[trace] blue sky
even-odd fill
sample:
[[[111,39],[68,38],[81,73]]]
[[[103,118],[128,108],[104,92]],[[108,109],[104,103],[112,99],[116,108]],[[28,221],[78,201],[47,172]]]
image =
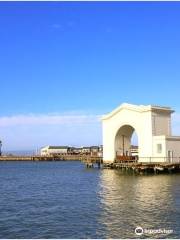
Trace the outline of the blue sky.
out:
[[[175,2],[0,2],[0,79],[1,86],[0,117],[0,134],[4,144],[4,149],[31,149],[49,144],[70,144],[74,145],[101,144],[101,127],[99,116],[111,110],[124,102],[139,104],[152,104],[170,106],[177,111],[175,122],[173,126],[175,133],[180,133],[178,122],[180,110],[179,92],[180,86],[180,2]],[[55,123],[51,124],[52,116],[59,118]]]

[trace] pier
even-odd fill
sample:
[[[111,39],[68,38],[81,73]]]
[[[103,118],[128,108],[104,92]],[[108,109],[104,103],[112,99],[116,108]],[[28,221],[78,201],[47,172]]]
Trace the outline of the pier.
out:
[[[12,155],[14,156],[0,156],[0,161],[80,161],[85,164],[86,168],[92,168],[97,167],[103,169],[114,169],[123,171],[123,172],[139,174],[149,174],[170,173],[180,173],[180,161],[175,161],[171,163],[169,162],[140,162],[139,163],[137,159],[126,159],[120,160],[118,157],[113,163],[109,162],[103,162],[103,161],[102,157],[85,155],[69,155],[47,156],[42,156],[38,155],[32,156],[18,156]]]
[[[101,157],[87,156],[85,156],[81,158],[81,161],[86,164],[87,169],[88,168],[92,168],[96,165],[99,167],[97,168],[101,168],[102,165],[103,167],[103,158]]]
[[[18,156],[14,155],[0,156],[0,161],[81,161],[85,163],[97,163],[102,162],[102,157],[97,157],[86,155],[63,155],[64,154],[60,155],[44,156],[39,155],[27,156]]]
[[[145,174],[152,173],[156,174],[161,173],[180,173],[180,163],[142,163],[134,162],[116,163],[116,162],[112,164],[109,167],[113,169],[120,169],[123,171],[140,174]]]
[[[113,163],[109,162],[103,162],[102,158],[90,158],[83,161],[86,165],[87,168],[93,168],[94,166],[98,166],[98,168],[107,169],[114,169],[129,173],[142,174],[151,174],[170,173],[180,173],[180,161],[177,161],[177,159],[175,159],[176,161],[169,163],[171,162],[138,162],[138,160],[129,158],[130,159],[122,160],[116,159]]]
[[[40,155],[34,156],[19,156],[13,155],[11,156],[0,156],[0,161],[53,161],[62,160],[60,161],[65,160],[61,157],[49,156],[38,156]]]

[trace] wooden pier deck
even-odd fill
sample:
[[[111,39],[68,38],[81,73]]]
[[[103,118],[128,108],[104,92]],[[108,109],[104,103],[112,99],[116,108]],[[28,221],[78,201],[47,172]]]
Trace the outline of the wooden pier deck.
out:
[[[102,157],[94,156],[86,156],[82,158],[81,161],[85,163],[87,168],[93,168],[95,164],[98,166],[99,169],[103,163],[103,159]]]
[[[83,162],[86,166],[88,168],[93,168],[94,166],[98,166],[98,168],[118,169],[124,171],[124,172],[141,174],[145,173],[180,173],[180,162],[175,162],[171,163],[165,162],[160,162],[152,163],[154,162],[141,163],[136,160],[124,161],[116,161],[112,163],[103,163],[103,161],[102,157],[85,155],[69,155],[47,156],[42,156],[38,155],[32,156],[17,156],[13,155],[11,156],[0,156],[0,161],[79,161]]]
[[[103,163],[103,159],[101,158],[90,158],[85,161],[84,162],[88,168],[94,167],[94,164],[97,164],[99,168],[101,167],[105,169],[117,169],[124,171],[124,172],[142,174],[153,173],[157,174],[158,173],[180,173],[180,161],[176,162],[168,163],[170,162],[146,162],[142,163],[137,160],[132,159],[123,161],[116,160],[115,162],[111,163]]]
[[[50,161],[59,160],[63,160],[64,159],[60,158],[49,156],[45,156],[47,157],[43,156],[44,157],[40,156],[16,156],[12,155],[14,156],[0,156],[0,161]]]
[[[30,156],[20,156],[12,155],[9,155],[5,156],[0,156],[0,161],[74,161],[91,162],[96,163],[103,160],[101,159],[103,158],[89,156],[87,155],[65,155],[47,156],[42,156],[38,155]]]
[[[142,163],[134,162],[130,161],[132,162],[124,162],[118,163],[104,164],[104,168],[119,169],[126,172],[132,173],[136,173],[140,174],[145,173],[180,173],[180,163],[168,163],[164,162],[160,163]]]

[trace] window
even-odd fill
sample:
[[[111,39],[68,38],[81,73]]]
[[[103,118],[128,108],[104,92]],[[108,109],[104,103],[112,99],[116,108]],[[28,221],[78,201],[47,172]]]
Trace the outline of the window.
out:
[[[157,153],[162,153],[162,144],[157,144]]]

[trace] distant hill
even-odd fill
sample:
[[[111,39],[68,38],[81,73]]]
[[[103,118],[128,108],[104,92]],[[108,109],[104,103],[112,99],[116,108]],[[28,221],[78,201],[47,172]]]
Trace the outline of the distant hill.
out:
[[[15,151],[3,151],[2,154],[5,155],[16,155],[20,156],[35,155],[36,153],[36,151],[32,150],[26,150],[20,151],[22,150],[17,150]]]

